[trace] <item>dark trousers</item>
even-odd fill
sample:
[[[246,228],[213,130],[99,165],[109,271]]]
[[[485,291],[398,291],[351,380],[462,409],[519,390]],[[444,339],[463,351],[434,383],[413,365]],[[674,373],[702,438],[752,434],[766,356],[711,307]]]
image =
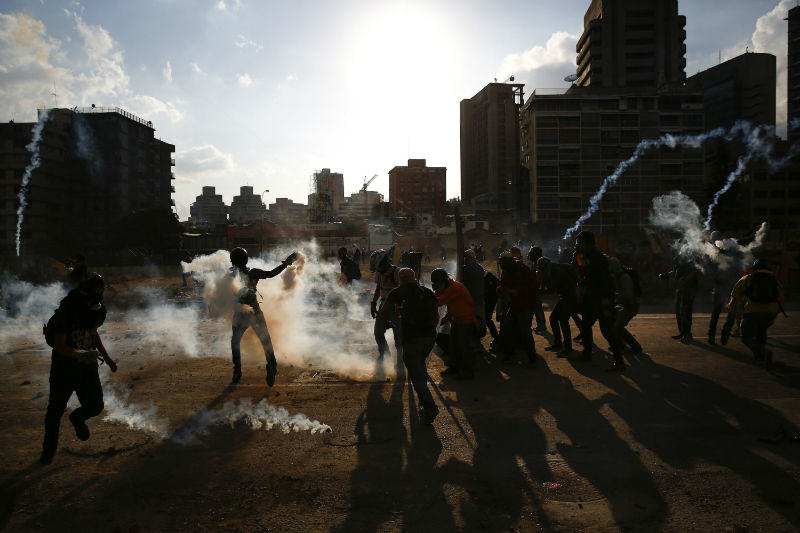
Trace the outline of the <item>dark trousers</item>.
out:
[[[554,338],[553,342],[554,346],[560,346],[571,347],[572,340],[571,331],[569,324],[570,315],[575,311],[575,303],[567,300],[563,298],[559,298],[552,310],[549,319]]]
[[[539,301],[534,309],[534,314],[536,321],[537,328],[542,329],[546,329],[546,323],[545,316],[541,302]]]
[[[504,350],[509,354],[513,354],[514,349],[518,347],[522,349],[531,360],[536,356],[534,339],[531,331],[534,309],[520,310],[507,309],[501,324],[501,337],[503,341]]]
[[[493,298],[488,295],[485,295],[485,299],[484,301],[485,307],[486,325],[493,339],[498,338],[499,334],[496,326],[493,320],[494,311],[497,303],[497,298],[495,294]]]
[[[453,322],[451,328],[451,338],[450,367],[457,368],[460,376],[465,377],[472,377],[474,374],[474,367],[475,351],[477,347],[477,340],[474,323],[464,324],[460,324]]]
[[[429,378],[426,366],[426,359],[433,347],[435,341],[434,337],[420,337],[416,338],[407,338],[403,339],[403,345],[404,351],[403,358],[403,362],[407,370],[408,377],[417,395],[418,399],[420,405],[428,409],[435,407],[435,403],[432,395],[428,387],[428,382]]]
[[[764,356],[764,352],[767,338],[767,331],[774,321],[777,314],[765,312],[757,312],[744,314],[741,327],[742,341],[752,351],[755,358],[760,359]]]
[[[262,345],[267,363],[276,365],[276,360],[273,347],[264,317],[262,313],[236,312],[233,319],[231,345],[233,366],[235,371],[241,371],[241,356],[240,345],[242,337],[248,328],[252,327]]]
[[[84,421],[101,413],[104,407],[102,386],[100,381],[96,364],[94,366],[80,367],[76,364],[69,364],[57,369],[51,364],[49,399],[45,419],[45,434],[43,442],[43,454],[53,454],[57,448],[60,426],[60,422],[70,397],[75,392],[81,405],[71,415],[79,421]]]
[[[620,348],[627,346],[631,348],[634,352],[641,352],[642,348],[640,344],[630,332],[626,328],[632,318],[638,314],[638,304],[634,304],[633,306],[621,307],[617,312],[614,323],[614,328],[617,339],[620,344]]]
[[[621,351],[618,341],[614,331],[614,325],[613,310],[608,306],[599,301],[587,301],[585,300],[582,307],[581,334],[583,346],[583,355],[587,358],[591,356],[593,345],[593,326],[595,322],[599,322],[602,335],[609,342],[615,362],[623,363],[620,353]]]
[[[679,334],[685,337],[692,338],[692,324],[693,306],[696,293],[693,291],[677,291],[675,301],[675,311]]]
[[[715,337],[719,319],[721,315],[723,308],[724,307],[722,303],[714,304],[711,315],[709,325],[708,335],[711,339]]]

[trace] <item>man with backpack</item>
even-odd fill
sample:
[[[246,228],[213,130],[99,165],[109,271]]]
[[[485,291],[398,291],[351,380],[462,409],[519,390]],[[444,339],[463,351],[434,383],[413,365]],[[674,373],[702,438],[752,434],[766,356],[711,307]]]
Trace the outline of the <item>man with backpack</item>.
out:
[[[774,274],[769,263],[762,259],[756,259],[753,264],[751,273],[742,277],[733,288],[728,307],[733,308],[738,302],[743,301],[742,340],[753,353],[755,361],[764,361],[765,368],[770,368],[772,361],[772,352],[766,348],[767,330],[773,323],[778,313],[783,312],[784,294],[781,286]]]
[[[560,355],[566,356],[572,353],[572,340],[569,320],[571,316],[577,310],[576,291],[578,278],[574,268],[570,264],[552,263],[547,257],[541,257],[536,261],[537,278],[541,280],[542,286],[557,294],[558,299],[551,312],[549,319],[554,338],[552,345],[545,348],[546,351],[556,352]]]
[[[426,359],[434,345],[439,318],[436,295],[428,288],[420,286],[413,270],[409,268],[401,268],[398,273],[400,285],[394,289],[384,298],[378,314],[388,321],[391,316],[399,316],[402,326],[403,362],[421,407],[419,417],[422,424],[431,425],[439,411],[427,384],[429,378],[426,367]]]
[[[616,289],[616,315],[614,323],[614,331],[621,348],[627,346],[635,355],[643,352],[641,345],[626,328],[630,321],[639,313],[639,300],[642,294],[638,274],[634,269],[623,267],[618,258],[610,258],[609,263],[609,271],[615,281]]]
[[[356,260],[352,259],[348,256],[346,247],[340,247],[337,252],[340,264],[341,273],[344,275],[346,284],[352,284],[352,280],[361,280],[361,273],[360,268]]]
[[[393,263],[385,250],[381,249],[373,252],[370,258],[370,271],[375,272],[375,280],[376,284],[371,304],[371,316],[375,319],[374,334],[379,352],[378,360],[382,360],[389,348],[385,336],[386,329],[393,329],[395,346],[397,351],[397,366],[402,362],[403,349],[402,336],[402,323],[394,313],[394,308],[390,306],[386,314],[382,316],[378,311],[381,306],[383,299],[387,297],[389,293],[400,285],[399,276],[399,269]]]
[[[45,423],[45,432],[40,460],[42,464],[51,464],[57,448],[61,418],[74,391],[81,405],[70,413],[69,418],[74,427],[77,438],[86,442],[90,437],[90,431],[86,423],[89,418],[99,415],[104,408],[102,387],[98,372],[98,359],[106,362],[112,371],[116,373],[117,366],[107,353],[97,330],[104,322],[107,310],[102,303],[105,283],[98,273],[89,273],[77,288],[70,291],[43,330],[48,344],[53,347],[49,379],[50,387]]]

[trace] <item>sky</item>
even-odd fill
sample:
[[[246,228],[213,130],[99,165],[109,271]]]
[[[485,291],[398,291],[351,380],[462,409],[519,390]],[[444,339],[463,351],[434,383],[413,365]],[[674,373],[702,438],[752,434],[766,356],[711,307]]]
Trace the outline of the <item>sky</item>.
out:
[[[524,84],[526,99],[533,89],[565,89],[564,76],[575,71],[575,47],[589,0],[382,0],[378,1],[328,0],[258,1],[254,0],[20,1],[0,1],[0,120],[35,121],[37,107],[118,106],[154,123],[157,137],[175,145],[175,202],[181,220],[188,217],[189,207],[204,185],[213,185],[229,204],[241,185],[249,185],[269,203],[282,196],[305,204],[313,172],[324,167],[344,174],[346,196],[359,190],[365,178],[378,175],[369,188],[388,195],[388,170],[413,158],[425,158],[430,166],[447,166],[447,198],[460,196],[459,102],[474,95],[495,78],[502,82],[511,75]],[[783,19],[796,0],[682,0],[678,11],[687,17],[687,77],[746,51],[775,53],[778,67],[778,132],[785,132],[787,23]]]

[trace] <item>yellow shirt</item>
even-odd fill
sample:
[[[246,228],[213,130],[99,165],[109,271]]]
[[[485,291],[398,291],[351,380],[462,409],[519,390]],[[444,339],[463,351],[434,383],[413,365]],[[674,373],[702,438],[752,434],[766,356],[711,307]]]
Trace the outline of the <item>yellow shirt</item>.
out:
[[[784,302],[784,294],[780,283],[776,281],[778,289],[778,301],[774,302],[757,302],[750,300],[747,296],[747,291],[750,281],[750,275],[745,275],[737,282],[732,291],[731,295],[731,299],[728,306],[731,307],[740,300],[744,300],[744,305],[743,314],[764,312],[776,314],[780,312]],[[766,273],[774,277],[774,273],[768,270],[758,270],[757,273]]]

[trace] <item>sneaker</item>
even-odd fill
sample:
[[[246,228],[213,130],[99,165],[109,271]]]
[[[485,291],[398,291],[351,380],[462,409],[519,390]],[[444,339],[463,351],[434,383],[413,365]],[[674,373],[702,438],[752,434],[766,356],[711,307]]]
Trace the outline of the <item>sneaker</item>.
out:
[[[544,348],[545,351],[554,352],[561,352],[563,348],[563,344],[554,344]]]
[[[276,362],[267,362],[266,377],[266,381],[269,387],[275,386],[274,385],[277,372],[277,366]]]
[[[53,451],[43,451],[41,455],[40,454],[39,462],[44,465],[48,465],[51,464],[55,455],[55,450],[51,450]]]
[[[723,328],[723,329],[720,336],[720,342],[723,346],[727,344],[728,341],[731,333],[730,330]]]
[[[79,420],[74,416],[77,411],[70,412],[69,419],[72,424],[73,424],[77,438],[82,441],[87,441],[90,437],[90,431],[84,420]]]
[[[540,335],[546,333],[547,331],[546,327],[537,327],[533,329],[533,332]]]
[[[605,369],[606,372],[622,372],[625,370],[626,366],[624,363],[620,362],[614,362],[613,364]]]
[[[241,369],[234,369],[231,381],[232,385],[240,382],[242,376]]]
[[[439,408],[436,406],[428,408],[424,408],[419,412],[421,412],[420,421],[423,425],[432,425],[434,419],[438,416],[439,412]]]
[[[582,336],[583,335],[579,334],[573,338],[573,342],[582,342]]]
[[[680,334],[674,335],[671,338],[675,340],[681,340],[683,339],[683,335],[679,333]]]
[[[691,343],[692,342],[692,338],[689,336],[685,336],[680,339],[680,341],[681,343],[687,345]]]

